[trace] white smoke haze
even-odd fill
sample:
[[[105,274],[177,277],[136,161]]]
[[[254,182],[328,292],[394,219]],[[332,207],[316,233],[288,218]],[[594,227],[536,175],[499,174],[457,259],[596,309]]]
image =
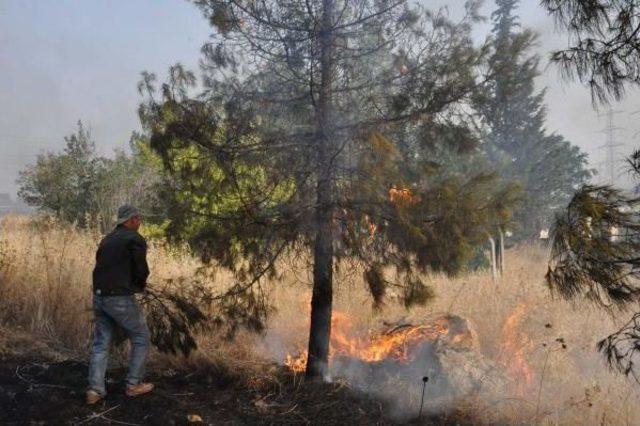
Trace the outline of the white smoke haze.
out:
[[[506,380],[499,366],[494,362],[485,358],[481,353],[477,337],[473,339],[469,322],[455,315],[426,318],[421,325],[428,327],[441,323],[444,318],[451,329],[441,333],[437,332],[433,340],[426,338],[416,343],[404,342],[399,343],[407,356],[407,360],[391,357],[377,361],[366,361],[346,356],[336,357],[331,368],[337,377],[344,377],[351,385],[386,401],[391,405],[390,415],[401,420],[413,419],[420,414],[420,407],[423,406],[423,414],[436,415],[450,411],[459,401],[479,395],[497,394],[506,392]]]
[[[0,5],[0,92],[4,101],[0,105],[0,192],[16,193],[16,174],[42,150],[59,150],[63,145],[63,136],[72,133],[79,118],[91,129],[101,154],[110,155],[114,148],[126,147],[132,131],[140,128],[136,112],[140,100],[136,87],[141,71],[150,70],[162,74],[171,63],[180,62],[195,70],[200,56],[199,49],[210,33],[210,28],[197,9],[186,1],[166,0],[141,0],[134,2],[114,2],[71,0],[59,2],[41,2],[33,0],[4,0]],[[548,131],[560,133],[589,154],[592,167],[602,170],[604,135],[606,120],[593,110],[588,89],[579,84],[562,81],[556,67],[548,64],[549,51],[568,45],[566,35],[555,30],[555,24],[536,1],[521,1],[520,11],[522,26],[534,29],[540,36],[538,51],[544,71],[537,83],[540,88],[547,87]],[[630,90],[625,100],[615,105],[618,142],[627,146],[618,148],[616,167],[620,185],[627,187],[631,185],[622,158],[631,151],[637,139],[640,123],[631,113],[640,109],[638,90]],[[462,8],[463,1],[423,1],[427,8],[448,7],[454,17]],[[485,38],[490,28],[490,23],[478,25],[475,32],[479,42]],[[482,13],[488,16],[494,8],[493,1],[485,1]]]

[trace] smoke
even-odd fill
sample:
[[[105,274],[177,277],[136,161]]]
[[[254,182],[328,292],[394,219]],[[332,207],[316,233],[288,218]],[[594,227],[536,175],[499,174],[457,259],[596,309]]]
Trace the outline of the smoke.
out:
[[[387,414],[399,420],[408,420],[417,416],[421,406],[431,415],[446,413],[458,405],[460,400],[487,395],[504,395],[507,391],[507,379],[503,373],[503,368],[482,355],[476,332],[467,320],[455,315],[439,315],[428,318],[419,324],[398,323],[394,325],[380,325],[374,330],[366,330],[345,312],[335,311],[332,321],[331,351],[328,381],[344,381],[351,387],[383,401],[387,407]],[[270,326],[259,350],[278,363],[282,363],[297,374],[304,374],[306,355],[304,347],[291,344],[291,329]]]
[[[487,391],[487,380],[484,384],[480,377],[473,377],[476,372],[489,373],[485,371],[486,365],[474,364],[481,359],[473,359],[472,353],[444,348],[441,342],[424,342],[416,352],[414,360],[406,363],[393,360],[385,360],[373,363],[368,363],[348,357],[338,357],[331,368],[335,376],[344,378],[349,384],[357,389],[368,393],[385,402],[389,408],[388,415],[402,421],[417,417],[420,407],[424,404],[424,412],[431,415],[445,413],[451,410],[459,399],[473,395],[482,390]],[[426,385],[422,379],[428,378]],[[425,385],[424,397],[422,392]]]

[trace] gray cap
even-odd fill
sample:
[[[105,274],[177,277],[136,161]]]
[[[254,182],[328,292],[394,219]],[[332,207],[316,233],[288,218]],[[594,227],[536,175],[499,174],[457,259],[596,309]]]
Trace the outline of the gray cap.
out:
[[[123,205],[118,208],[117,215],[117,223],[118,225],[122,224],[131,218],[136,216],[140,216],[139,211],[134,207],[130,205]]]

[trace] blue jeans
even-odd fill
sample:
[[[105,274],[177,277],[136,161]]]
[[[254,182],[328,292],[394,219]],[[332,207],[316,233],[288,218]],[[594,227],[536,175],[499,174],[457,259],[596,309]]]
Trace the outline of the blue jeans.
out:
[[[139,384],[144,374],[145,363],[150,347],[150,333],[141,309],[133,296],[104,296],[94,295],[93,302],[93,308],[95,320],[92,350],[90,360],[88,381],[90,389],[95,391],[102,395],[106,395],[105,377],[114,327],[119,326],[125,331],[131,343],[126,381],[130,385]]]

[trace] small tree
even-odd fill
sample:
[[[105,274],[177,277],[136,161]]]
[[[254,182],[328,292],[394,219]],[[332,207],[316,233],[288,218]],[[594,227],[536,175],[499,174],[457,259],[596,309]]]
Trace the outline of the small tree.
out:
[[[104,231],[114,226],[114,214],[119,206],[126,204],[134,204],[143,212],[146,221],[157,222],[158,218],[163,217],[164,210],[162,206],[163,177],[161,160],[151,152],[147,141],[139,135],[134,134],[130,140],[131,155],[121,150],[116,150],[113,158],[102,158],[104,166],[96,177],[95,188],[92,197],[100,217],[101,227]]]
[[[99,220],[103,232],[114,225],[113,217],[119,205],[126,203],[136,203],[145,213],[154,211],[159,204],[161,173],[161,164],[141,139],[136,137],[132,138],[132,156],[118,150],[113,158],[106,158],[97,155],[95,145],[88,130],[79,121],[77,132],[65,138],[66,145],[61,153],[50,152],[38,155],[36,163],[22,170],[17,181],[19,185],[19,196],[28,204],[37,208],[43,212],[51,213],[61,220],[85,226],[88,220]]]
[[[17,182],[20,188],[18,194],[26,203],[43,211],[51,212],[61,219],[70,222],[77,222],[81,225],[85,224],[86,219],[95,215],[95,208],[93,194],[96,188],[97,178],[104,166],[104,162],[96,156],[95,145],[91,138],[90,133],[79,120],[77,132],[65,138],[66,145],[62,153],[56,154],[51,152],[38,155],[36,163],[20,172]]]

